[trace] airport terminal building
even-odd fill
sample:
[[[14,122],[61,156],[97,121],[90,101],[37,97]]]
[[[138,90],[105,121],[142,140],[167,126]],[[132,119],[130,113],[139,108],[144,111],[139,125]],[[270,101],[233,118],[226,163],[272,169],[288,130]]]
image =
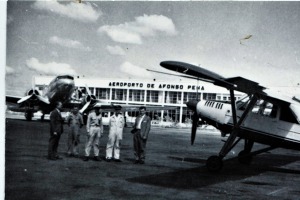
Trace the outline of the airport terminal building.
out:
[[[120,79],[104,78],[98,79],[74,78],[76,88],[77,87],[84,87],[88,86],[92,94],[94,94],[98,100],[99,99],[105,100],[112,103],[125,104],[133,104],[155,106],[173,106],[177,107],[176,110],[157,111],[148,113],[152,120],[161,120],[182,123],[188,122],[191,118],[193,113],[187,107],[185,103],[190,100],[196,100],[197,98],[200,100],[230,100],[230,95],[228,90],[224,88],[216,86],[212,84],[200,81],[193,80],[189,81],[163,81],[139,79]],[[35,85],[40,90],[47,86],[54,77],[42,76],[35,76]],[[240,99],[243,93],[235,92],[235,99]],[[136,113],[126,113],[130,116],[134,116]]]

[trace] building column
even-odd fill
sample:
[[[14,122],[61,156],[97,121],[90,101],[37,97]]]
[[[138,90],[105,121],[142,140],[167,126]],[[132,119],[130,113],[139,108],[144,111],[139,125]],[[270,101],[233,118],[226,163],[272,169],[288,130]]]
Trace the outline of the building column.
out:
[[[128,87],[127,92],[126,96],[127,95],[126,97],[126,102],[125,100],[126,103],[124,104],[128,104],[129,102],[129,91],[130,89]]]
[[[179,123],[182,123],[183,107],[183,102],[184,96],[184,92],[181,92],[181,101],[180,105],[181,103],[180,108],[179,121]]]
[[[109,97],[110,102],[112,102],[112,88],[110,88],[110,92]]]

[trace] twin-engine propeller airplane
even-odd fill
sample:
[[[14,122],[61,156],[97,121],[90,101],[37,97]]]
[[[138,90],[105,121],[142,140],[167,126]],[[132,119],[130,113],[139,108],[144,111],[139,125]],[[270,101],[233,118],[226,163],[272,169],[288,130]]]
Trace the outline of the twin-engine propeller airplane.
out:
[[[112,104],[105,100],[96,99],[96,98],[90,91],[88,87],[83,88],[79,88],[75,87],[74,78],[69,75],[62,75],[54,78],[50,83],[44,90],[42,96],[39,91],[34,88],[27,91],[24,97],[19,97],[6,95],[6,100],[7,108],[12,111],[25,113],[25,117],[28,121],[32,120],[33,114],[34,112],[41,111],[42,113],[41,119],[44,120],[44,115],[49,113],[55,108],[55,104],[58,100],[63,103],[63,110],[68,111],[75,106],[80,107],[80,113],[84,113],[89,112],[90,109],[94,107],[101,108],[102,112],[107,112],[114,111],[116,106],[121,108],[123,112],[128,111],[137,111],[140,105]],[[148,111],[159,110],[171,110],[176,109],[176,107],[164,106],[146,106]]]
[[[261,86],[257,83],[241,77],[225,78],[217,74],[197,66],[181,62],[173,61],[165,61],[160,63],[161,66],[170,70],[185,74],[184,77],[201,80],[213,83],[215,85],[227,88],[230,92],[230,103],[221,102],[221,101],[208,100],[198,101],[194,100],[186,103],[189,108],[194,111],[193,118],[193,122],[191,136],[191,143],[193,144],[195,139],[198,122],[200,118],[220,130],[222,134],[230,134],[218,156],[213,156],[209,157],[206,163],[207,169],[213,172],[221,170],[223,165],[223,159],[242,139],[245,141],[243,150],[238,155],[238,159],[241,163],[250,164],[252,160],[252,156],[277,148],[284,148],[296,150],[300,150],[300,101],[295,97],[284,96],[273,92]],[[253,143],[259,143],[267,145],[268,147],[256,151],[252,151]],[[245,93],[245,97],[235,102],[234,91],[239,91]]]
[[[59,101],[63,103],[63,109],[69,109],[76,105],[82,107],[81,112],[83,112],[87,109],[89,105],[97,102],[96,98],[88,92],[84,96],[84,98],[78,99],[71,98],[75,90],[76,90],[73,77],[69,75],[62,75],[54,78],[44,90],[42,95],[34,87],[26,92],[26,96],[22,97],[11,96],[7,95],[6,97],[7,109],[17,112],[25,112],[25,117],[28,121],[32,120],[33,113],[38,111],[42,111],[43,115],[41,117],[43,121],[44,115],[51,112],[55,107],[55,102]]]

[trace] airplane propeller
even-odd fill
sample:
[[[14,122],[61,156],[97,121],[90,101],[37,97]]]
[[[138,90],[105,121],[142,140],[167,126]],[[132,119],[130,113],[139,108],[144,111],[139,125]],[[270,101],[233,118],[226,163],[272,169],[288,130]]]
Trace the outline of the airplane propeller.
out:
[[[33,89],[32,89],[27,92],[27,96],[23,97],[16,102],[19,103],[19,104],[24,102],[30,99],[35,100],[36,98],[43,102],[47,104],[50,104],[49,100],[41,96],[37,90]]]
[[[192,125],[191,140],[191,145],[193,145],[195,140],[197,128],[198,126],[199,117],[197,113],[198,112],[194,112],[192,119],[193,120]]]
[[[91,96],[92,95],[90,90],[89,89],[87,85],[85,85],[85,89],[87,93],[87,94]]]
[[[96,104],[98,101],[94,95],[92,94],[87,85],[86,84],[85,89],[86,95],[83,101],[84,104],[85,102],[85,105],[81,108],[79,112],[82,113],[87,109],[88,109],[89,106],[92,105]]]
[[[190,100],[192,101],[188,101],[186,104],[188,108],[194,111],[194,113],[192,117],[193,122],[192,123],[191,139],[191,143],[193,146],[196,135],[197,127],[198,127],[199,117],[197,113],[197,105],[199,101],[195,100]]]
[[[45,98],[41,97],[43,96],[37,95],[37,98],[41,101],[47,104],[50,104],[49,100]]]
[[[82,113],[88,108],[91,102],[90,101],[88,102],[81,108],[79,112]]]
[[[28,95],[28,96],[23,97],[17,101],[17,103],[21,103],[24,102],[32,97],[32,95]]]

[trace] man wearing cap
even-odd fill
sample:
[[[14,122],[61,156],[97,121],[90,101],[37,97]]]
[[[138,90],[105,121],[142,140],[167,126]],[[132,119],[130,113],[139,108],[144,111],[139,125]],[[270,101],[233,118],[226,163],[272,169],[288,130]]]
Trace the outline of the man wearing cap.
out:
[[[146,108],[147,107],[143,106],[139,108],[139,116],[136,118],[135,123],[131,132],[135,135],[133,135],[135,161],[133,162],[136,164],[144,164],[145,162],[145,152],[146,144],[148,137],[149,132],[151,127],[151,119],[150,117],[146,115]]]
[[[87,127],[87,142],[85,148],[85,155],[83,160],[88,162],[91,149],[93,148],[94,152],[94,160],[97,161],[101,161],[101,159],[99,157],[99,142],[101,135],[102,133],[103,135],[103,129],[102,116],[100,113],[100,109],[96,108],[94,108],[89,114],[87,120],[86,129]]]
[[[110,117],[109,124],[109,131],[108,140],[106,148],[106,161],[109,162],[112,160],[116,161],[117,162],[121,162],[120,157],[120,141],[122,140],[123,130],[125,123],[125,119],[121,111],[121,107],[115,107],[115,111],[113,115]]]

